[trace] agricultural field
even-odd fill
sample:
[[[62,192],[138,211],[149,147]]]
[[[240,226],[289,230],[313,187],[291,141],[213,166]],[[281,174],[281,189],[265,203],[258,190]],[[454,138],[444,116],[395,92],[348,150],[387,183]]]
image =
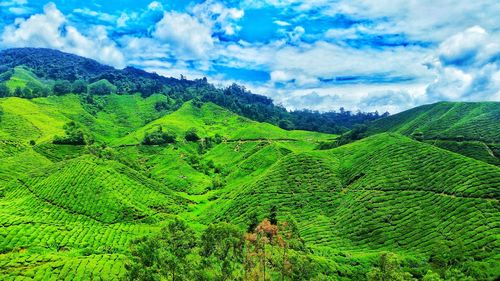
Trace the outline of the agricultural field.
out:
[[[500,159],[500,102],[442,102],[418,107],[391,116],[365,113],[347,113],[289,112],[262,96],[255,95],[236,85],[220,90],[205,81],[167,78],[131,68],[117,70],[77,56],[41,49],[36,51],[23,49],[4,52],[0,59],[0,84],[3,95],[0,99],[0,280],[422,280],[500,280]],[[64,67],[45,63],[49,56],[56,56]],[[22,58],[24,65],[16,65],[16,55]]]
[[[319,142],[336,139],[336,135],[299,131],[286,131],[275,126],[250,120],[210,103],[205,103],[198,107],[189,101],[172,113],[154,111],[154,104],[161,96],[142,97],[113,95],[102,97],[104,108],[98,113],[92,115],[76,95],[32,99],[8,98],[0,100],[3,111],[0,127],[3,136],[0,148],[0,238],[0,274],[3,280],[33,279],[38,280],[52,279],[111,280],[124,278],[127,274],[126,264],[130,261],[130,243],[136,238],[153,235],[176,217],[182,217],[199,234],[212,222],[227,221],[245,230],[254,217],[265,219],[271,208],[276,208],[278,221],[293,220],[309,252],[308,256],[319,265],[321,274],[349,279],[364,275],[383,252],[390,251],[425,268],[435,246],[443,241],[463,245],[460,249],[465,256],[470,257],[474,268],[481,268],[485,280],[493,280],[498,274],[498,199],[500,195],[500,169],[492,153],[482,143],[471,141],[461,143],[458,148],[443,141],[416,141],[395,132],[378,134],[331,150],[316,150]],[[54,136],[65,134],[64,123],[77,122],[84,132],[91,133],[95,143],[84,145],[52,144]],[[142,144],[144,136],[159,129],[175,134],[176,143],[157,145]],[[194,128],[199,139],[193,142],[183,139],[184,132]],[[424,275],[423,269],[414,269],[415,276]]]

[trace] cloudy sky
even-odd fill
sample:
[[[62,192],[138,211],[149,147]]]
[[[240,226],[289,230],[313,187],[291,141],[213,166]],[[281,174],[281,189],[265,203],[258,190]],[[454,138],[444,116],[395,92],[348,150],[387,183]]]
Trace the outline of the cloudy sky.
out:
[[[397,112],[418,105],[443,100],[477,101],[482,100],[500,100],[500,1],[496,0],[391,0],[311,0],[305,1],[287,0],[151,1],[129,0],[104,1],[58,0],[51,1],[27,0],[0,0],[0,48],[23,47],[48,47],[92,58],[119,68],[130,65],[167,76],[193,78],[208,77],[211,82],[221,86],[234,82],[241,83],[256,93],[267,95],[288,108],[308,108],[322,110],[335,110],[342,106],[353,110]]]

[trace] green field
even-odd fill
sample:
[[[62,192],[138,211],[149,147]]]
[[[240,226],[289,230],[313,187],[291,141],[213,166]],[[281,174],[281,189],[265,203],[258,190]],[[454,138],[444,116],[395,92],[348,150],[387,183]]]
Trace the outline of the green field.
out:
[[[228,221],[245,231],[254,215],[260,220],[267,217],[271,208],[276,208],[279,221],[296,221],[299,233],[307,248],[307,257],[319,267],[317,280],[363,280],[382,252],[395,252],[404,262],[404,267],[418,280],[430,269],[445,275],[447,270],[428,262],[439,243],[452,243],[451,250],[459,249],[467,261],[466,275],[483,280],[494,280],[500,276],[499,227],[500,169],[498,165],[498,138],[500,131],[496,117],[496,104],[441,104],[415,109],[376,122],[370,137],[329,150],[316,150],[318,143],[335,139],[336,135],[302,131],[287,131],[273,125],[250,120],[211,103],[198,106],[189,101],[174,111],[159,111],[154,108],[157,101],[167,101],[166,96],[112,95],[98,97],[100,106],[97,110],[75,94],[32,99],[0,98],[2,113],[0,121],[0,280],[112,280],[125,278],[127,271],[125,266],[131,259],[130,242],[138,237],[155,235],[175,217],[183,218],[200,235],[211,222]],[[71,120],[95,142],[87,145],[52,144],[54,137],[66,134],[64,127]],[[143,145],[144,136],[159,129],[173,133],[177,142],[172,144]],[[184,140],[184,134],[193,127],[201,140],[193,142]],[[417,128],[430,138],[422,142],[408,138]],[[460,133],[466,140],[459,142],[445,139]],[[482,141],[470,139],[481,131]],[[444,120],[455,125],[442,129]],[[458,118],[465,107],[470,113]],[[219,141],[207,142],[219,136]]]

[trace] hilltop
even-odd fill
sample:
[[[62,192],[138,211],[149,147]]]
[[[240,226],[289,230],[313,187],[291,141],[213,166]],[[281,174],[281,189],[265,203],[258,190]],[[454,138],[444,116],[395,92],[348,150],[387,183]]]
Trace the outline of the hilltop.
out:
[[[440,102],[432,104],[424,105],[367,123],[363,126],[359,126],[343,135],[335,145],[326,145],[327,148],[351,142],[368,136],[386,132],[393,132],[405,135],[419,141],[428,143],[444,149],[494,165],[500,165],[500,155],[498,151],[498,144],[500,140],[500,102]]]

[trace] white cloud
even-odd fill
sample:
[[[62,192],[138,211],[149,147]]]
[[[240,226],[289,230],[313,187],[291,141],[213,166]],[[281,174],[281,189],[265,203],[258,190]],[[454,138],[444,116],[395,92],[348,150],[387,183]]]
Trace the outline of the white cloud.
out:
[[[500,85],[498,77],[500,77],[500,44],[499,39],[489,34],[482,27],[474,26],[452,36],[441,43],[438,49],[436,57],[428,66],[437,73],[437,78],[427,89],[428,98],[434,100],[463,100],[467,101],[488,100],[500,101]]]
[[[78,8],[73,10],[73,13],[91,17],[95,18],[101,21],[111,23],[116,21],[116,16],[101,12],[94,11],[87,8]]]
[[[163,10],[163,7],[161,3],[157,1],[155,1],[151,2],[148,6],[148,9],[151,10]]]
[[[287,22],[279,20],[275,20],[274,23],[279,26],[285,27],[286,26],[290,26],[291,24]]]
[[[203,24],[197,19],[188,14],[173,12],[165,12],[163,18],[156,24],[153,36],[162,42],[169,44],[173,51],[182,58],[206,58],[209,51],[213,48],[214,42],[210,28]]]
[[[201,22],[212,29],[213,32],[221,32],[227,35],[231,36],[236,34],[241,28],[236,22],[244,16],[244,10],[235,8],[229,8],[219,2],[213,0],[209,0],[195,6],[191,9],[191,13]]]
[[[5,47],[42,47],[53,48],[96,59],[104,63],[120,67],[124,67],[124,57],[113,41],[108,38],[106,31],[103,27],[95,27],[88,36],[83,35],[74,27],[69,24],[66,18],[57,8],[52,2],[44,6],[44,13],[33,15],[27,19],[16,19],[15,23],[10,25],[6,26],[0,38],[0,46]]]
[[[4,1],[0,2],[0,8],[1,6],[6,7],[11,6],[24,5],[28,3],[28,1],[26,0],[11,0],[9,1]]]
[[[126,13],[121,13],[120,17],[116,20],[117,27],[125,27],[127,22],[130,18]]]

